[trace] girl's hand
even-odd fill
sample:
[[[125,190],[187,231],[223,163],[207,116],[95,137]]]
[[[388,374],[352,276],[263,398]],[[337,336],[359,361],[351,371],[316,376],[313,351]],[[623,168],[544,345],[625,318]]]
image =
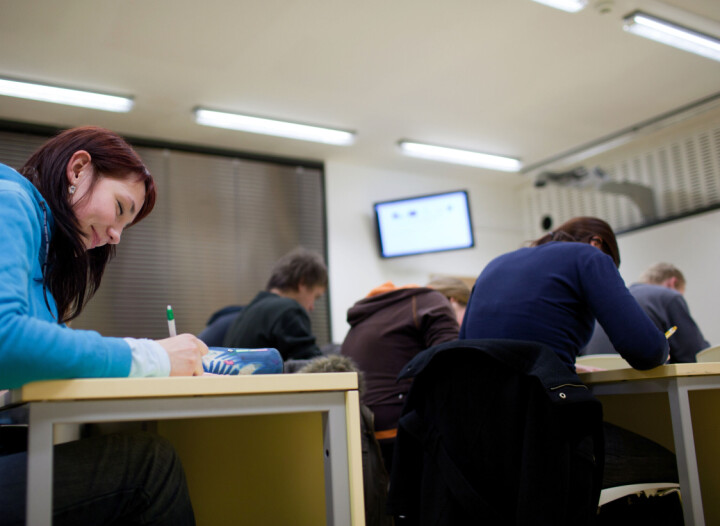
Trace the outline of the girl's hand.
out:
[[[193,335],[188,333],[156,341],[166,350],[170,359],[171,367],[170,376],[198,376],[204,374],[201,358],[209,352],[206,344]]]

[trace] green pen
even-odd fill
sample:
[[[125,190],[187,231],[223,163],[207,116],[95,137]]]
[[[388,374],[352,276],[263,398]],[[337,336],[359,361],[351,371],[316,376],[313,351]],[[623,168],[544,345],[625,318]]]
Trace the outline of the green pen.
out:
[[[169,304],[167,307],[167,318],[169,333],[170,337],[174,337],[177,335],[175,322],[174,315],[172,308]]]

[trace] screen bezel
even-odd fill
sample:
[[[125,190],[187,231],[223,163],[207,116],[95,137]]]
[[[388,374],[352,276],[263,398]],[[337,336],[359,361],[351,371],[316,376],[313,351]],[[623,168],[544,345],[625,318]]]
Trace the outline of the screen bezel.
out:
[[[381,259],[392,259],[425,254],[440,253],[459,250],[464,250],[474,248],[475,244],[475,236],[472,219],[469,194],[467,190],[454,190],[452,191],[440,192],[402,198],[389,200],[380,201],[373,203],[373,208],[375,219],[375,227],[378,251]],[[380,223],[380,216],[378,211],[378,207],[389,204],[402,203],[429,198],[447,196],[461,193],[464,197],[466,208],[466,217],[470,239],[470,245],[456,246],[444,248],[422,250],[400,254],[388,255],[384,254],[382,234]]]

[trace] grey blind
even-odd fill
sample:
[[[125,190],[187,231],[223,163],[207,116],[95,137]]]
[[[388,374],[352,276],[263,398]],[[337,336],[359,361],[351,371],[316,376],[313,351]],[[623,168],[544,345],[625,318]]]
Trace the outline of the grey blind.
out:
[[[18,170],[36,149],[47,139],[47,138],[30,135],[26,135],[9,132],[0,131],[0,162]]]
[[[300,245],[326,255],[322,171],[314,167],[297,166],[157,148],[136,148],[153,174],[158,190],[158,198],[154,211],[140,223],[124,232],[116,256],[108,266],[100,288],[81,316],[72,323],[74,328],[93,329],[105,335],[162,338],[167,336],[166,305],[171,304],[175,313],[178,332],[200,333],[210,315],[219,308],[232,304],[245,305],[265,286],[273,263],[287,252]],[[44,139],[24,134],[0,132],[0,161],[18,167]],[[318,344],[323,345],[330,341],[328,298],[323,296],[311,316]]]

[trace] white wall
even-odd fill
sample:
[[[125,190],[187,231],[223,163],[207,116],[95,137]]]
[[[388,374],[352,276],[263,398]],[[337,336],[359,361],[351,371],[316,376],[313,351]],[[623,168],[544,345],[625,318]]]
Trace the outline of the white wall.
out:
[[[347,309],[374,287],[386,281],[392,281],[397,285],[412,283],[425,284],[432,273],[475,277],[492,258],[521,246],[528,238],[524,232],[522,186],[481,182],[472,175],[434,176],[377,169],[372,167],[328,162],[325,167],[331,314],[333,341],[340,343],[349,328],[346,322]],[[685,295],[693,315],[710,344],[720,344],[720,324],[716,323],[716,306],[720,297],[720,273],[717,269],[720,261],[720,210],[707,213],[625,234],[618,237],[622,261],[620,271],[627,284],[634,282],[645,268],[661,260],[672,263],[683,271],[688,282]],[[372,204],[378,201],[459,189],[468,189],[476,244],[473,249],[381,260],[378,253]]]
[[[718,301],[720,297],[720,274],[718,270],[720,259],[720,211],[714,211],[618,236],[621,259],[620,272],[628,285],[637,280],[644,269],[657,262],[666,262],[674,264],[683,272],[687,282],[685,296],[692,315],[706,338],[713,345],[720,345],[720,326],[717,322],[718,318]]]
[[[518,248],[524,241],[517,186],[510,184],[488,184],[469,171],[468,175],[432,176],[376,169],[371,167],[328,162],[325,167],[328,236],[329,278],[333,341],[341,343],[349,328],[346,322],[346,311],[373,288],[386,281],[392,281],[397,285],[413,283],[424,285],[432,274],[448,274],[462,276],[477,276],[486,264],[497,255]],[[473,249],[381,260],[378,254],[373,212],[373,202],[460,189],[468,189],[476,243]]]

